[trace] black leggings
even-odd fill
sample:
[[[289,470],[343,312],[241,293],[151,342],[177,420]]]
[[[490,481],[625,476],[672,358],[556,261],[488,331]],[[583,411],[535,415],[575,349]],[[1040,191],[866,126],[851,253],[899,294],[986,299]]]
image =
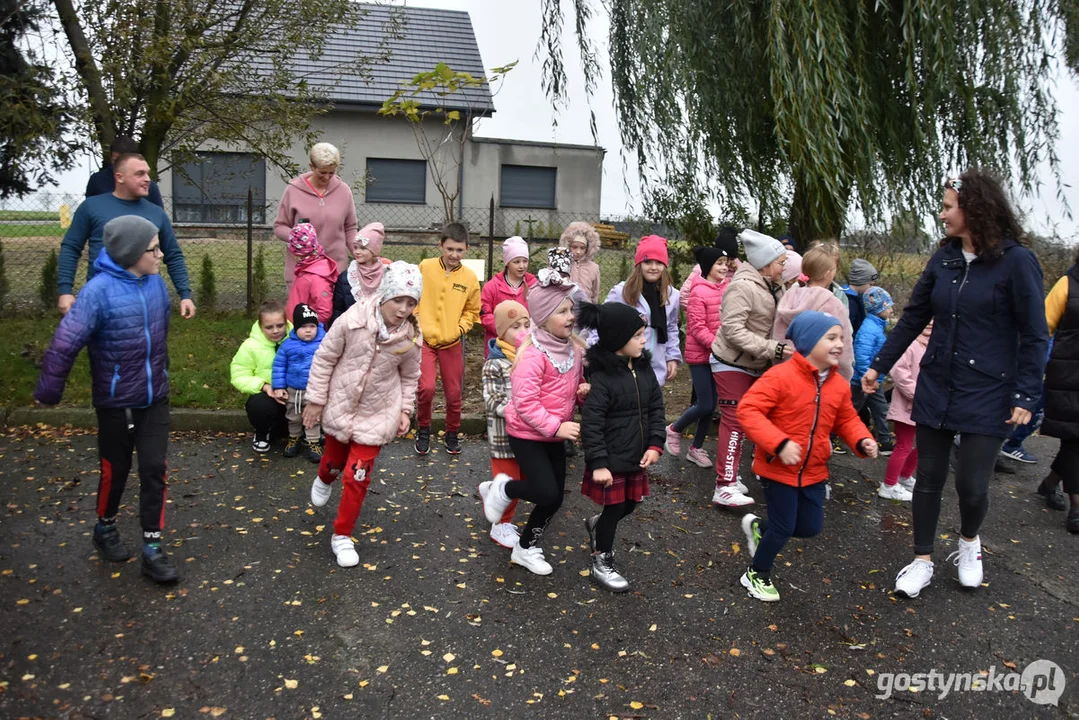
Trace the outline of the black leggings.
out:
[[[519,543],[522,548],[527,548],[539,542],[547,525],[562,504],[566,474],[566,458],[565,443],[560,440],[545,442],[520,439],[509,435],[508,440],[521,470],[521,480],[506,484],[505,493],[512,499],[521,499],[532,502],[535,506],[521,535]]]
[[[256,435],[263,436],[269,435],[271,439],[287,437],[288,431],[286,416],[286,405],[278,402],[263,392],[259,392],[248,397],[245,408],[249,421],[253,427]]]
[[[596,539],[596,551],[603,553],[612,552],[618,522],[632,513],[638,503],[632,500],[627,500],[621,503],[604,506],[603,510],[595,527]]]
[[[97,512],[99,518],[114,518],[118,511],[131,467],[133,451],[138,453],[138,472],[140,481],[139,504],[140,520],[145,536],[158,536],[164,525],[164,514],[167,483],[167,452],[169,436],[170,408],[167,399],[145,408],[97,408],[98,428],[98,447],[101,470],[98,493]]]
[[[1057,454],[1052,463],[1051,468],[1062,480],[1063,491],[1068,494],[1079,494],[1079,442],[1071,440],[1062,440]]]
[[[912,505],[914,545],[914,552],[919,556],[933,553],[942,494],[949,472],[949,461],[956,432],[948,429],[937,429],[919,424],[916,428],[916,443],[919,455]],[[976,538],[989,509],[989,483],[993,476],[997,456],[1003,443],[1003,438],[973,433],[960,433],[960,441],[955,464],[955,483],[958,496],[961,520],[961,534],[967,538]]]

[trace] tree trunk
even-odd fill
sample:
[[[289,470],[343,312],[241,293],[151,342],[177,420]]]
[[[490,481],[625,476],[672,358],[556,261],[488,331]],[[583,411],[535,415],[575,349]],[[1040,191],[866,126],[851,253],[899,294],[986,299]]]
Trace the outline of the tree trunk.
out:
[[[789,231],[798,246],[804,250],[812,242],[818,240],[838,240],[844,228],[847,208],[847,203],[830,197],[823,198],[815,202],[808,189],[806,179],[796,171],[795,176],[795,188],[789,215]]]
[[[87,92],[92,120],[105,164],[110,161],[109,147],[115,138],[116,132],[115,118],[102,82],[101,75],[94,58],[89,44],[71,0],[52,0],[74,55],[76,70]]]

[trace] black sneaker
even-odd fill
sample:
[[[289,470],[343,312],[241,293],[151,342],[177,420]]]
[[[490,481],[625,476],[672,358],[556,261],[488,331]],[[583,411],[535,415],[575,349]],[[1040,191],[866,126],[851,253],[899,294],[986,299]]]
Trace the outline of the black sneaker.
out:
[[[831,443],[832,441],[832,454],[837,455],[843,455],[848,454],[838,437],[833,437]]]
[[[461,450],[461,446],[457,431],[449,431],[444,434],[443,441],[447,451],[449,454],[454,455],[460,454]]]
[[[890,456],[894,451],[895,447],[893,442],[890,439],[885,441],[878,443],[878,454],[881,456]]]
[[[1064,511],[1068,506],[1067,498],[1060,486],[1059,482],[1050,485],[1046,482],[1051,478],[1047,478],[1037,487],[1037,493],[1043,497],[1048,508],[1053,510]]]
[[[322,446],[316,443],[317,444],[307,444],[305,455],[308,460],[313,463],[320,463],[322,458],[323,452]]]
[[[430,427],[419,427],[417,430],[415,444],[415,450],[418,455],[428,455],[430,448]]]
[[[176,568],[172,561],[160,547],[156,547],[148,553],[145,547],[141,555],[141,572],[155,582],[160,583],[169,583],[176,582],[179,578]]]
[[[1066,523],[1066,527],[1069,532],[1075,534],[1079,534],[1079,509],[1071,509],[1068,514]]]
[[[256,433],[254,436],[252,443],[252,448],[254,452],[261,454],[269,452],[271,445],[269,432],[263,435]]]
[[[131,558],[131,553],[125,546],[115,525],[104,526],[95,525],[92,541],[94,546],[99,552],[102,558],[111,562],[123,562]]]
[[[299,455],[300,451],[306,443],[302,437],[298,436],[294,436],[289,438],[283,453],[283,457],[288,458],[293,458]]]

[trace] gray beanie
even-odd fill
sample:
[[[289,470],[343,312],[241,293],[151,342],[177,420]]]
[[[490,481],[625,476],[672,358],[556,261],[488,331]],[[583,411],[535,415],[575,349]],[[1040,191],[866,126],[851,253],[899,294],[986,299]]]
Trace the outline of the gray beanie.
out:
[[[879,274],[875,267],[865,259],[857,258],[851,262],[847,276],[849,285],[860,285],[869,284],[879,279]]]
[[[144,253],[159,230],[155,224],[143,217],[134,215],[125,215],[114,218],[105,224],[103,232],[103,245],[109,256],[122,268],[127,269],[135,265]]]
[[[739,234],[738,239],[742,242],[747,260],[754,268],[761,270],[788,252],[787,248],[778,240],[772,237],[746,228]]]

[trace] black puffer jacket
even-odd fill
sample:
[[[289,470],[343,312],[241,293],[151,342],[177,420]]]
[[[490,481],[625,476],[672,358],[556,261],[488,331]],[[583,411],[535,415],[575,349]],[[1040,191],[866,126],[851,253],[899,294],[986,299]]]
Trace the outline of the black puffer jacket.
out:
[[[650,446],[662,448],[665,438],[665,418],[662,391],[650,363],[651,357],[647,351],[634,361],[632,371],[627,360],[594,344],[586,353],[591,389],[582,409],[581,435],[583,440],[587,466],[592,470],[605,468],[616,474],[640,471],[640,460]]]
[[[1058,325],[1050,357],[1046,369],[1044,386],[1045,412],[1044,420],[1040,431],[1042,435],[1072,442],[1079,441],[1079,265],[1073,265],[1066,274],[1068,291],[1067,302]]]

